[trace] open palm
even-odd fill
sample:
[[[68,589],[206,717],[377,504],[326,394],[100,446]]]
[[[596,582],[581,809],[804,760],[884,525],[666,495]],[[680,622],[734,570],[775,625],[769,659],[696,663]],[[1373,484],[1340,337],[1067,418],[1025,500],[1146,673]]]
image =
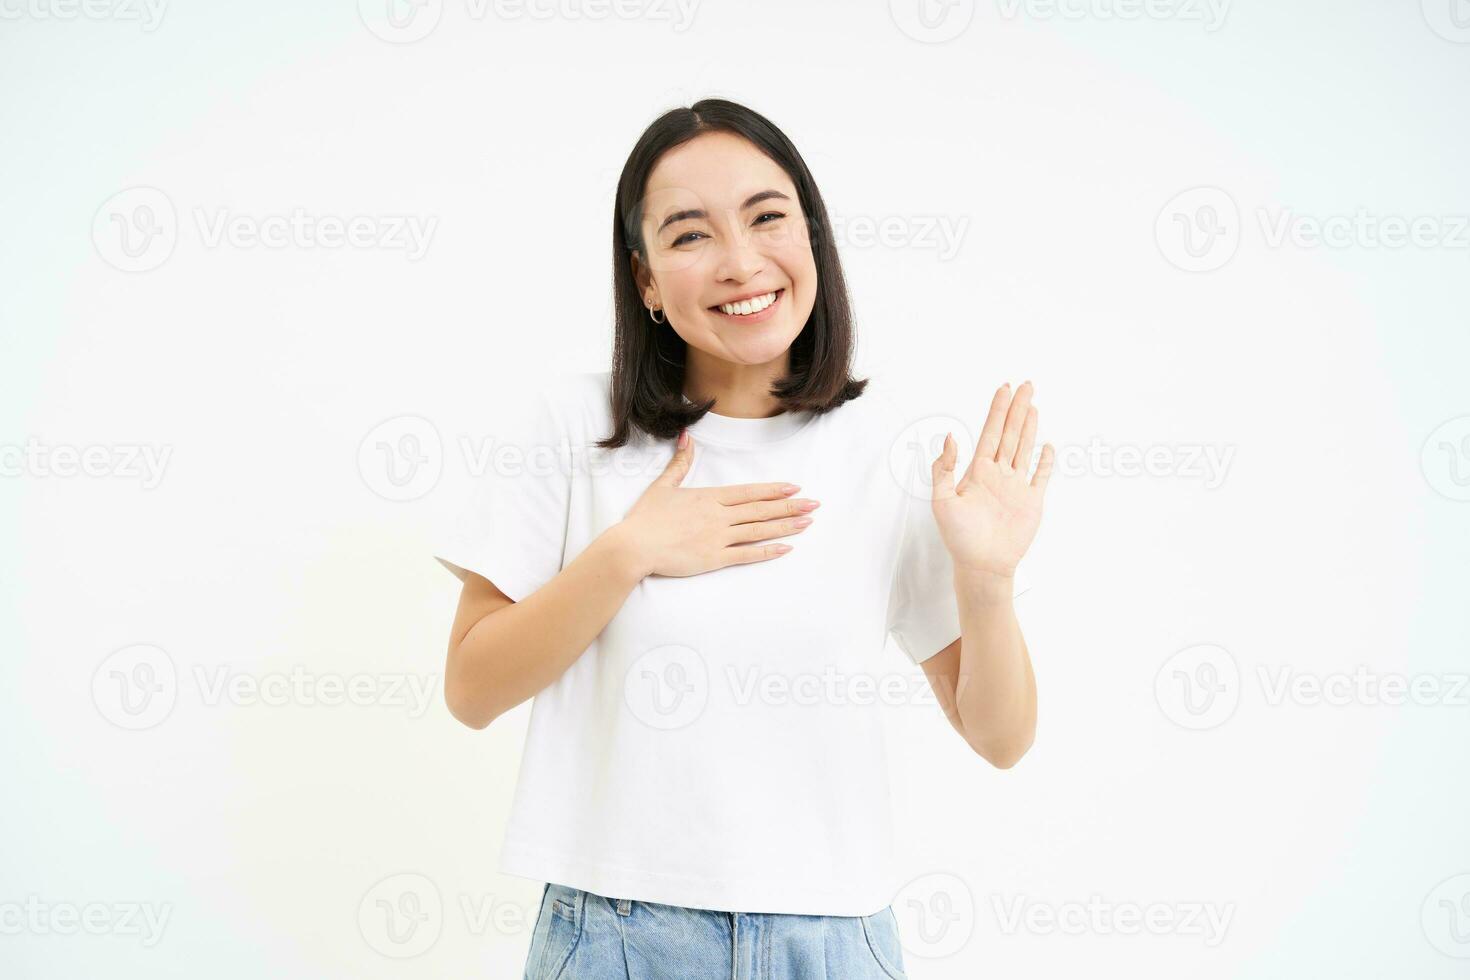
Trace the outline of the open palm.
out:
[[[1036,535],[1040,521],[1044,491],[1052,470],[1054,451],[1050,443],[1044,444],[1034,477],[1026,478],[1037,429],[1037,410],[1031,401],[1034,388],[1028,380],[1013,395],[1008,383],[996,392],[969,466],[956,483],[954,472],[958,453],[953,437],[947,434],[942,453],[932,464],[933,510],[942,538],[957,570],[966,569],[1010,578]]]

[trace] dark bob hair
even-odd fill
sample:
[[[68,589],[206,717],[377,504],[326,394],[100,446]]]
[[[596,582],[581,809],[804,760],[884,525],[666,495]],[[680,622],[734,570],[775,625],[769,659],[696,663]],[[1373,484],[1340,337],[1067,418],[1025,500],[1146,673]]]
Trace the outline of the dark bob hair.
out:
[[[645,259],[641,209],[648,177],[663,154],[707,132],[726,132],[746,138],[782,168],[795,186],[808,230],[818,281],[813,313],[790,347],[790,373],[773,383],[770,392],[786,411],[827,412],[861,395],[868,382],[850,376],[855,342],[849,298],[825,206],[807,165],[789,139],[765,117],[736,102],[711,98],[665,112],[645,130],[625,162],[617,187],[613,220],[614,343],[610,377],[610,395],[614,432],[595,444],[607,450],[626,445],[635,427],[656,438],[673,438],[712,408],[714,399],[690,405],[682,396],[687,345],[668,324],[658,325],[642,302],[630,258],[635,253]]]

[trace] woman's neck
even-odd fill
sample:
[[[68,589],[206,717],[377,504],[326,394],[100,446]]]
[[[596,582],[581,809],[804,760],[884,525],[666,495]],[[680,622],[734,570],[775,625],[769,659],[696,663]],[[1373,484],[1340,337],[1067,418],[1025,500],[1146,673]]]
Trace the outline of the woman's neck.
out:
[[[787,374],[789,369],[789,350],[777,360],[766,364],[748,365],[707,358],[693,358],[687,361],[683,393],[690,401],[698,403],[708,398],[715,398],[715,403],[711,410],[720,415],[738,418],[765,418],[780,414],[782,409],[778,400],[769,393],[772,384]]]

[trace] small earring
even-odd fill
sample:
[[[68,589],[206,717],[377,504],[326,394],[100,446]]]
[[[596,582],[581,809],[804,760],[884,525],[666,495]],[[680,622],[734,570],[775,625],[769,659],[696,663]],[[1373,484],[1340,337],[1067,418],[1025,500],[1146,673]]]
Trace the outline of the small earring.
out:
[[[654,307],[649,307],[650,317],[656,324],[663,324],[665,320],[655,315],[655,312],[661,312],[661,307],[656,311]]]

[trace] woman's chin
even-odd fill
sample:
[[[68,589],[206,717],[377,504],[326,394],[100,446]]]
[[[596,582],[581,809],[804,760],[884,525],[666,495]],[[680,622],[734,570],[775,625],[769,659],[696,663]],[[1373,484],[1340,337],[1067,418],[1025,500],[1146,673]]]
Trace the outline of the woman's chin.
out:
[[[764,324],[754,324],[744,328],[731,329],[727,327],[718,332],[723,346],[730,357],[743,363],[767,363],[788,350],[799,331],[792,331],[785,322],[774,321]]]
[[[748,365],[768,364],[783,356],[790,346],[790,341],[780,341],[772,343],[763,343],[746,341],[726,345],[727,357],[735,362]]]

